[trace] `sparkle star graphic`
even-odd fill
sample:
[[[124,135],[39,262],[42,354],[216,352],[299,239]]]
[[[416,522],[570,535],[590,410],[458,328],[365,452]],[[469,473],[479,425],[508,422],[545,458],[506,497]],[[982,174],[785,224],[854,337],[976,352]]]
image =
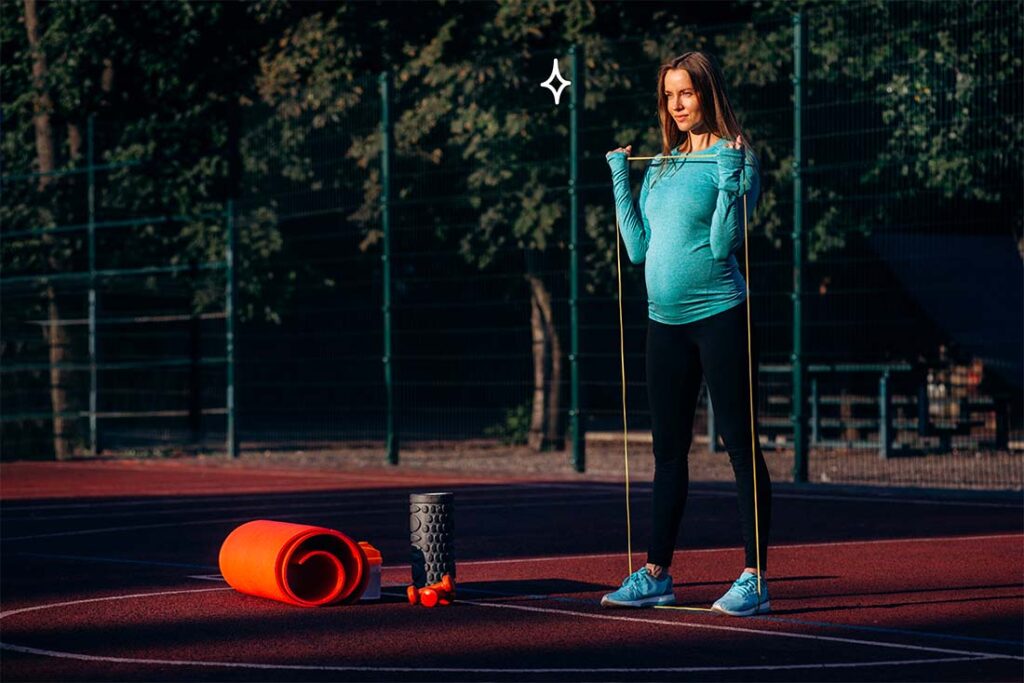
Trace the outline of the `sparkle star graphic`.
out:
[[[564,79],[559,71],[559,66],[557,58],[554,58],[552,72],[548,79],[540,84],[543,87],[547,88],[553,93],[556,106],[559,104],[561,92],[572,83]],[[557,79],[560,84],[556,90],[553,83]]]

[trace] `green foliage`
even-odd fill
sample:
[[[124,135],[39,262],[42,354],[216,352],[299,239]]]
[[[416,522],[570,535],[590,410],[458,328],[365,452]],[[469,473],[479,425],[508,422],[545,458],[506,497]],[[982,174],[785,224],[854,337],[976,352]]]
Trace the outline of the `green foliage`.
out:
[[[860,194],[912,199],[924,191],[943,198],[993,205],[1006,201],[1024,136],[1019,108],[1020,23],[1006,20],[1021,3],[839,3],[816,0],[737,2],[714,14],[736,18],[713,24],[657,4],[573,2],[420,3],[395,13],[388,4],[262,1],[254,3],[66,2],[39,5],[59,169],[82,165],[68,154],[68,130],[94,113],[105,127],[99,148],[102,162],[140,161],[148,166],[106,172],[98,205],[110,215],[199,214],[221,211],[228,195],[259,197],[241,209],[243,314],[272,320],[280,316],[293,283],[328,279],[311,268],[273,268],[287,246],[279,225],[286,211],[272,195],[317,189],[360,200],[343,218],[362,230],[362,250],[373,250],[379,238],[381,180],[377,73],[385,69],[394,76],[395,153],[399,162],[424,171],[395,180],[398,199],[468,196],[468,211],[455,220],[447,205],[425,205],[417,214],[438,238],[480,269],[490,268],[503,250],[565,250],[568,107],[547,106],[536,81],[557,57],[563,74],[569,73],[568,45],[582,45],[586,61],[584,112],[585,134],[586,176],[607,179],[603,151],[627,142],[647,151],[661,148],[653,105],[656,65],[685,49],[710,49],[721,61],[738,112],[762,162],[763,190],[754,227],[783,248],[790,224],[792,149],[792,10],[806,10],[810,51],[807,95],[849,104],[849,121],[831,125],[837,149],[807,161],[811,170],[850,159],[843,127],[859,126],[863,158],[849,162],[854,173],[815,173],[806,185],[810,201],[830,208],[808,215],[811,257],[842,247],[847,235],[893,221],[898,202],[854,201]],[[36,159],[31,64],[20,3],[7,3],[0,24],[3,133],[0,143],[7,174],[31,172]],[[84,200],[81,179],[53,182],[44,194],[8,184],[0,218],[11,229],[83,223]],[[198,219],[173,231],[138,229],[132,257],[147,249],[156,260],[173,247],[181,261],[219,259],[224,246],[221,224]],[[614,220],[610,199],[585,201],[587,291],[608,293],[614,285]],[[77,248],[65,239],[48,246],[34,238],[4,243],[4,272],[31,272]],[[333,167],[320,165],[322,132],[335,130],[340,140]]]
[[[812,2],[736,3],[758,21],[704,26],[677,12],[606,3],[510,2],[476,6],[464,15],[423,12],[419,39],[403,43],[400,59],[388,64],[397,88],[393,108],[396,158],[438,171],[397,181],[397,198],[466,196],[475,216],[453,230],[447,205],[418,207],[417,215],[470,263],[487,270],[507,250],[564,250],[568,203],[563,190],[568,171],[566,138],[569,132],[564,108],[535,106],[538,100],[524,95],[537,87],[526,74],[547,73],[550,57],[559,57],[562,74],[569,73],[568,44],[580,44],[586,56],[585,119],[587,129],[615,131],[609,140],[584,139],[586,158],[600,167],[606,149],[631,141],[640,149],[660,149],[654,106],[653,80],[657,65],[685,49],[709,49],[718,57],[728,78],[734,104],[762,162],[762,193],[753,228],[784,249],[791,223],[792,116],[765,114],[786,111],[792,97],[792,10],[799,5],[807,11],[810,45],[808,96],[829,87],[855,104],[850,113],[872,115],[889,134],[858,167],[860,187],[843,174],[818,174],[806,185],[809,200],[832,208],[808,216],[811,258],[843,246],[847,235],[889,222],[897,206],[846,200],[851,193],[890,192],[894,170],[905,187],[939,191],[944,197],[1000,202],[1000,176],[1022,139],[1020,116],[979,118],[931,100],[977,101],[1007,111],[1006,90],[1020,64],[1011,22],[993,22],[994,4],[940,3],[926,24],[907,22],[892,4],[875,1],[855,4]],[[302,113],[346,127],[358,109],[376,112],[377,89],[329,85],[358,83],[362,41],[325,10],[297,25],[280,43],[264,53],[261,93],[279,112]],[[348,216],[364,230],[363,249],[372,249],[379,239],[379,133],[373,128],[354,129],[347,156],[366,172],[361,187],[362,205]],[[610,202],[586,202],[583,230],[594,248],[586,251],[587,292],[610,292],[614,284],[614,220]],[[1005,152],[969,153],[969,144],[1009,120],[1012,144]],[[281,139],[295,143],[292,161],[301,169],[298,150],[309,129],[302,123]],[[988,67],[996,53],[1001,65],[986,82],[1006,85],[982,90],[980,72]],[[808,158],[809,165],[827,165],[843,158],[846,148],[836,148],[837,158]],[[927,30],[954,20],[961,27],[955,35]],[[939,81],[955,71],[956,82],[947,89]],[[626,269],[626,278],[640,277],[638,269]],[[965,27],[984,27],[976,36]]]
[[[848,235],[901,221],[910,204],[920,218],[943,210],[942,200],[996,206],[1020,190],[1019,158],[1024,144],[1024,120],[1020,109],[1021,37],[1019,21],[1021,2],[985,2],[889,3],[881,1],[846,3],[780,0],[757,5],[768,15],[783,16],[801,6],[806,10],[809,45],[807,95],[827,105],[820,92],[848,106],[848,119],[833,117],[831,131],[837,140],[837,156],[809,159],[810,163],[855,171],[855,176],[842,172],[813,173],[808,182],[809,200],[827,208],[814,215],[810,231],[809,255],[813,260],[845,244]],[[765,65],[780,57],[791,62],[792,29],[782,25],[763,41],[750,41],[750,64]],[[852,151],[842,135],[846,126],[862,138]],[[780,168],[793,166],[784,146],[779,147]],[[810,132],[822,138],[822,123],[809,117]],[[1012,230],[1019,236],[1024,230],[1019,217]],[[878,197],[879,201],[856,201],[860,197]],[[791,73],[790,62],[780,74]]]
[[[504,421],[484,428],[484,435],[495,437],[504,445],[523,445],[527,443],[530,426],[531,402],[527,401],[522,404],[506,410]]]
[[[93,2],[39,3],[40,48],[46,59],[46,78],[38,85],[32,79],[32,57],[24,25],[23,4],[11,2],[2,14],[3,58],[0,62],[4,127],[1,142],[7,176],[0,220],[9,231],[86,224],[86,174],[54,178],[39,192],[37,179],[10,180],[10,175],[38,171],[34,109],[39,91],[48,93],[53,107],[48,111],[58,171],[84,167],[88,117],[96,119],[96,164],[136,164],[132,166],[96,171],[96,220],[160,215],[223,216],[225,200],[238,192],[238,174],[232,170],[240,153],[237,142],[241,103],[250,99],[256,85],[250,54],[278,29],[270,19],[275,3],[247,7],[217,3]],[[224,219],[199,218],[172,224],[140,224],[102,253],[105,268],[118,268],[131,264],[162,265],[224,259]],[[253,218],[238,216],[242,245],[248,250],[239,263],[243,318],[250,314],[273,318],[287,297],[287,289],[271,287],[266,279],[271,258],[280,250],[281,238],[274,226],[258,219],[267,213],[258,207]],[[14,238],[4,241],[3,266],[6,275],[82,268],[84,230],[69,239]],[[200,311],[218,298],[201,289],[192,305]],[[72,155],[72,141],[81,141]]]

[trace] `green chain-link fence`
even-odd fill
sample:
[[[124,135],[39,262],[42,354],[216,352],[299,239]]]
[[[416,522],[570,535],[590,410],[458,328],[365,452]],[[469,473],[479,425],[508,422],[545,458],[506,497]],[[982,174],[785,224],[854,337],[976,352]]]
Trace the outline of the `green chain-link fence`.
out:
[[[672,29],[663,44],[592,39],[560,51],[507,54],[431,70],[406,68],[337,86],[340,105],[332,116],[253,112],[241,135],[241,196],[230,205],[144,221],[145,207],[93,206],[91,219],[112,241],[94,253],[112,260],[89,280],[87,188],[145,173],[145,167],[98,168],[39,193],[38,178],[4,178],[4,455],[31,456],[52,437],[52,344],[40,333],[48,318],[46,284],[27,275],[71,272],[59,311],[68,346],[71,452],[89,453],[91,432],[109,450],[158,445],[202,450],[227,448],[232,412],[242,451],[370,448],[383,463],[408,449],[499,446],[510,454],[549,450],[550,462],[599,469],[621,454],[622,427],[614,216],[606,151],[630,141],[640,155],[660,152],[655,103],[657,65],[685,49],[707,49],[720,58],[741,123],[761,160],[763,192],[750,234],[751,308],[761,338],[759,427],[775,476],[811,481],[1021,488],[1021,244],[1022,40],[1016,4],[935,3],[840,7],[755,22]],[[643,365],[646,306],[642,268],[623,264],[629,433],[642,444],[649,431]],[[692,457],[697,476],[718,477],[725,459],[715,446],[713,415],[701,398]],[[44,239],[37,216],[50,207],[49,226],[78,225],[65,262],[23,266]],[[555,60],[571,85],[556,103],[541,85]],[[229,225],[237,231],[237,298],[229,292]],[[96,283],[95,353],[88,353],[88,282]],[[111,270],[159,266],[164,271],[126,275]],[[117,284],[126,304],[97,283]],[[234,325],[233,357],[226,351],[229,326]]]

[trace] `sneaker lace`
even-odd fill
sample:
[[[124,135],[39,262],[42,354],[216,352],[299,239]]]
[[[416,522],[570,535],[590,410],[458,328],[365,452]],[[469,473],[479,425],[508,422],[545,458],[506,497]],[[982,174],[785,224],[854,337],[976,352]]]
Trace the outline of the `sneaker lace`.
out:
[[[647,572],[645,568],[641,567],[629,575],[623,583],[623,588],[627,588],[632,589],[638,593],[644,593],[647,588],[647,583],[645,580]]]
[[[757,583],[756,578],[751,578],[749,579],[737,579],[733,585],[732,590],[744,596],[752,595],[757,593]]]
[[[643,589],[646,585],[645,577],[646,573],[646,569],[642,568],[628,576],[625,583],[626,586],[639,590]]]

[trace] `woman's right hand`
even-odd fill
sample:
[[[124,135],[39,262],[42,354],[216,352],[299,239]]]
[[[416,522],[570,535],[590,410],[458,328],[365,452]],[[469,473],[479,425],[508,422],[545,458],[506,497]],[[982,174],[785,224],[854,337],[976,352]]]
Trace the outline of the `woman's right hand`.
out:
[[[610,157],[610,155],[617,153],[626,153],[627,157],[631,155],[631,145],[626,145],[628,146],[618,148],[610,151],[606,154],[606,159]]]

